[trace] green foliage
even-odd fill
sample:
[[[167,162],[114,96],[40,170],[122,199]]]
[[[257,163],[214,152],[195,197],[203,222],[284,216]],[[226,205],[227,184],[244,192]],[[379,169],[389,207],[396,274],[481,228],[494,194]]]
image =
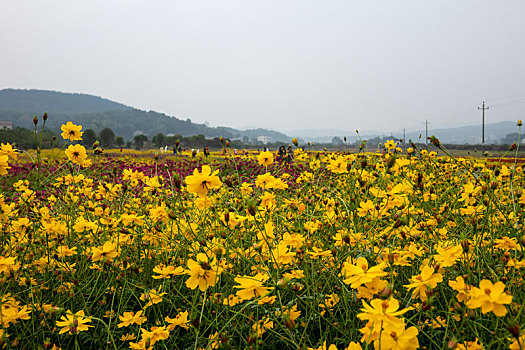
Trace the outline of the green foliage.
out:
[[[20,149],[36,148],[35,140],[34,131],[24,128],[17,127],[12,130],[0,130],[0,143],[7,143],[16,144],[17,148]],[[50,148],[54,146],[59,148],[63,143],[62,138],[49,130],[45,129],[42,135],[42,141],[41,148]]]
[[[97,137],[95,131],[92,129],[89,129],[85,130],[82,137],[83,139],[83,144],[87,147],[91,147],[93,144],[97,139]]]
[[[144,134],[139,134],[134,137],[134,142],[135,146],[137,149],[141,149],[144,147],[144,143],[148,141],[148,140],[147,136],[143,135]]]
[[[104,128],[100,133],[100,140],[103,147],[108,147],[112,146],[115,142],[115,135],[112,129],[110,128]]]

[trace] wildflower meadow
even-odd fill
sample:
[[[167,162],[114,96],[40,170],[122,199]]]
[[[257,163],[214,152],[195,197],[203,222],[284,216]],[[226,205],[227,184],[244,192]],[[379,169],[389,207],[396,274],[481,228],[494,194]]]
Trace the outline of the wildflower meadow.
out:
[[[178,156],[145,151],[87,149],[81,145],[82,126],[69,123],[62,126],[62,138],[68,141],[62,149],[17,151],[15,144],[0,145],[0,347],[7,349],[484,349],[525,349],[525,305],[524,164],[517,157],[496,159],[451,157],[436,138],[431,139],[440,154],[415,146],[403,150],[393,141],[387,142],[385,152],[368,151],[364,142],[357,152],[306,152],[295,145],[293,159],[277,160],[274,152],[232,151],[227,147],[208,156],[185,154]]]

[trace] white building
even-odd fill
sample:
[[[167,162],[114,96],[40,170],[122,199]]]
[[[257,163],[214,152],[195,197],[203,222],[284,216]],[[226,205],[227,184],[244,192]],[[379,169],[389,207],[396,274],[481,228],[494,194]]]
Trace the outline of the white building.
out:
[[[0,121],[0,130],[12,130],[13,128],[13,123],[10,121]]]
[[[262,135],[263,136],[258,136],[257,139],[258,142],[261,142],[266,145],[268,143],[272,141],[272,138],[270,136],[266,136]]]

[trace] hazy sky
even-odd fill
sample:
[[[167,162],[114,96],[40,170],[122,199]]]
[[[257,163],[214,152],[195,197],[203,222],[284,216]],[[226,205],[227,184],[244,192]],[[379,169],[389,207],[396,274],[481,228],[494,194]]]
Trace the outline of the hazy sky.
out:
[[[237,127],[258,126],[284,131],[292,129],[323,128],[395,131],[405,127],[411,130],[423,128],[424,119],[429,119],[431,128],[482,123],[479,107],[484,99],[490,107],[486,114],[486,123],[525,118],[525,0],[443,0],[425,1],[277,0],[142,1],[128,0],[55,1],[51,0],[0,0],[0,88],[33,88],[93,94],[145,110],[154,110],[196,122]]]

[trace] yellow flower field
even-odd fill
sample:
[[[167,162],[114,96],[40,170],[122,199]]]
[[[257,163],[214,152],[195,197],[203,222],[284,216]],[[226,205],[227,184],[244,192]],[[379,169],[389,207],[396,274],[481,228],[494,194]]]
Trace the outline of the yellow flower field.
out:
[[[89,150],[75,142],[82,137],[81,127],[69,123],[62,127],[63,137],[71,142],[62,150],[16,152],[16,145],[0,145],[0,277],[1,285],[0,348],[51,349],[423,349],[525,349],[525,259],[524,213],[525,201],[523,164],[514,159],[490,160],[446,157],[413,146],[407,153],[391,141],[385,154],[364,152],[352,153],[305,152],[296,147],[292,162],[278,161],[272,152],[217,152],[208,157],[163,156],[150,152],[128,152]]]

